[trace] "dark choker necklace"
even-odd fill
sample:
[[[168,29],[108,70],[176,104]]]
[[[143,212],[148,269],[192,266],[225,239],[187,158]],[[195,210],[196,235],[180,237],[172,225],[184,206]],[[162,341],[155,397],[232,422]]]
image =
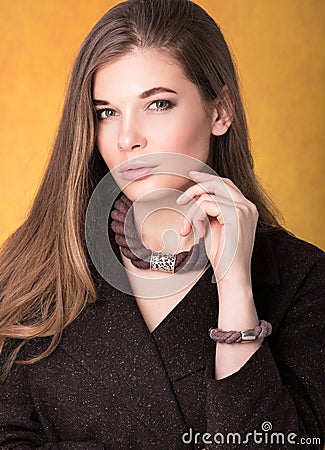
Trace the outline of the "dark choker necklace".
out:
[[[172,272],[172,273],[181,271],[185,272],[203,269],[207,263],[207,256],[205,251],[204,238],[201,238],[198,243],[194,245],[189,251],[184,251],[174,255],[174,254],[154,252],[144,246],[136,231],[134,223],[133,210],[127,215],[128,212],[132,205],[132,202],[123,193],[120,198],[116,200],[111,215],[112,219],[111,227],[115,233],[115,239],[120,248],[123,255],[130,259],[132,264],[136,267],[142,269],[148,269],[156,271]]]

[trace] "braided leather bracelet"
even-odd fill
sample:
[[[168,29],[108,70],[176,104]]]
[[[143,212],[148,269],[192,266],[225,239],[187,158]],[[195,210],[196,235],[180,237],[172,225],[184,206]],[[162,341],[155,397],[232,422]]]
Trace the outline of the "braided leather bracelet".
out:
[[[244,331],[223,331],[218,328],[209,328],[209,334],[210,338],[219,343],[228,343],[226,344],[245,342],[263,338],[270,335],[272,331],[272,325],[268,322],[264,320],[260,320],[259,325],[253,329],[249,329]]]

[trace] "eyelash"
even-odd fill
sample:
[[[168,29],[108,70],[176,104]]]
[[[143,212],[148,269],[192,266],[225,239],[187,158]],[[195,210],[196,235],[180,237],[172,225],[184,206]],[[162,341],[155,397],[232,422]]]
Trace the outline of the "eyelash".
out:
[[[171,101],[167,100],[156,100],[152,102],[151,102],[148,108],[149,110],[157,112],[164,111],[170,109],[171,109],[175,106]],[[114,115],[113,115],[106,117],[101,117],[102,114],[106,111],[110,111],[115,112],[113,109],[109,108],[101,108],[96,110],[96,113],[98,120],[107,120],[111,118],[109,117],[114,117]],[[159,108],[153,109],[149,109],[149,107],[156,103],[164,103],[167,105],[166,106]]]

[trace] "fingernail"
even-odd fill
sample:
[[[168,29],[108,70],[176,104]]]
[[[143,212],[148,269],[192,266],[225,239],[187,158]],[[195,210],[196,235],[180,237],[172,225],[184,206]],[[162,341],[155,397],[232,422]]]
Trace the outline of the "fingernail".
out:
[[[191,198],[186,194],[185,193],[181,194],[176,200],[176,204],[177,202],[178,204],[189,200]]]
[[[186,225],[184,221],[183,222],[180,230],[180,234],[184,234],[186,230]]]
[[[190,172],[189,170],[189,174],[196,175],[200,174],[200,172],[198,171],[191,170]]]

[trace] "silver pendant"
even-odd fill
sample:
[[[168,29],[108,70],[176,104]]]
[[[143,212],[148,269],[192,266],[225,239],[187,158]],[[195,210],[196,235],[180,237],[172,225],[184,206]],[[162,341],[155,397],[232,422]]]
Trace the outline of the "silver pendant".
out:
[[[174,273],[175,266],[176,260],[176,255],[171,254],[167,253],[152,252],[150,260],[150,270],[167,272],[171,272]]]

